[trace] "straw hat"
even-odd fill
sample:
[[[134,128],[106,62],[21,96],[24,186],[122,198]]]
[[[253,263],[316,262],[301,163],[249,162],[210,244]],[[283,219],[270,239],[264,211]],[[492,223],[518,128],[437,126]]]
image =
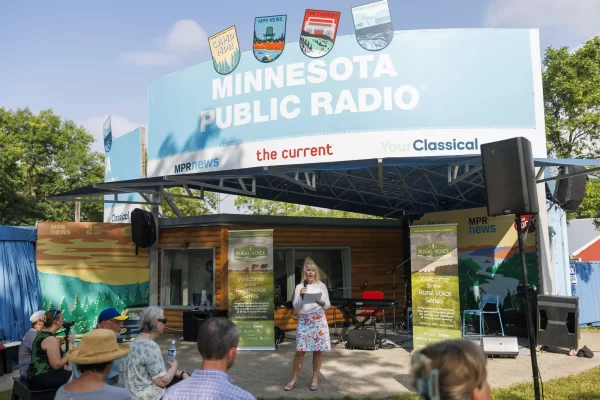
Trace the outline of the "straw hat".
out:
[[[80,347],[68,351],[67,359],[77,364],[93,364],[109,362],[126,356],[131,350],[130,346],[125,344],[117,344],[116,335],[112,330],[104,329],[96,329],[82,336]]]

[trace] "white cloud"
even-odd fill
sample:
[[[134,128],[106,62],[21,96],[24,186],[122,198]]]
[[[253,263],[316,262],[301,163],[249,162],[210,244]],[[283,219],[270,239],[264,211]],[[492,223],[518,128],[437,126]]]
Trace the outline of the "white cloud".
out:
[[[493,0],[488,7],[484,16],[484,25],[488,27],[517,28],[565,28],[577,35],[586,38],[598,33],[598,17],[600,13],[600,1],[596,0]]]
[[[97,151],[103,154],[104,153],[103,134],[103,127],[104,123],[108,117],[108,115],[101,116],[93,116],[81,121],[77,121],[78,124],[83,126],[94,136],[95,140],[92,146],[92,151]],[[132,131],[140,127],[144,127],[144,125],[131,121],[126,117],[117,115],[111,115],[111,125],[113,133],[113,139]]]
[[[167,34],[157,40],[157,49],[148,51],[136,51],[124,52],[119,56],[119,60],[127,64],[138,66],[161,66],[172,65],[188,57],[193,54],[205,51],[208,47],[207,35],[201,26],[196,22],[192,20],[179,20],[172,26]]]

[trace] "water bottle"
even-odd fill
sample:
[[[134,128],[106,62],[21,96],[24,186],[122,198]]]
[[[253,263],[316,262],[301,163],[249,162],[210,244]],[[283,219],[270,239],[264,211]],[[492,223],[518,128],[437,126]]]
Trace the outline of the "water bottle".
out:
[[[176,345],[175,340],[172,340],[172,342],[168,350],[168,361],[174,361],[176,358]]]
[[[76,331],[74,327],[73,327],[70,333],[70,344],[69,348],[72,349],[76,348]]]

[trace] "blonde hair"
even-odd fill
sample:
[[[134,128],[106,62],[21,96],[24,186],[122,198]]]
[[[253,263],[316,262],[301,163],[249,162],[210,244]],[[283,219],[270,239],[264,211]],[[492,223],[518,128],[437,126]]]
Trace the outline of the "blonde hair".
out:
[[[418,393],[422,399],[434,398],[448,400],[463,400],[472,398],[472,393],[475,388],[481,389],[487,381],[486,358],[480,347],[471,341],[467,340],[450,340],[428,346],[418,351],[414,351],[411,357],[411,364],[414,383]]]
[[[307,268],[311,268],[315,270],[315,283],[317,283],[321,281],[321,277],[320,270],[319,266],[316,263],[311,257],[306,257],[304,261],[303,270],[303,279],[307,280],[308,279],[307,274]]]

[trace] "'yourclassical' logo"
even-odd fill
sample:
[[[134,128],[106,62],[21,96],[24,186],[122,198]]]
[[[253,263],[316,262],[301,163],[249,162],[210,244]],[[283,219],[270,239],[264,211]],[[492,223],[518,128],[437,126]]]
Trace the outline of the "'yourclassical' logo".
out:
[[[264,260],[268,258],[268,248],[261,246],[253,246],[249,245],[247,246],[236,247],[234,250],[234,256],[235,260],[242,261],[251,262],[255,261]]]
[[[416,255],[418,259],[434,261],[442,259],[450,258],[451,256],[452,249],[450,245],[442,243],[435,242],[433,243],[428,243],[420,245],[417,245],[416,251]]]

